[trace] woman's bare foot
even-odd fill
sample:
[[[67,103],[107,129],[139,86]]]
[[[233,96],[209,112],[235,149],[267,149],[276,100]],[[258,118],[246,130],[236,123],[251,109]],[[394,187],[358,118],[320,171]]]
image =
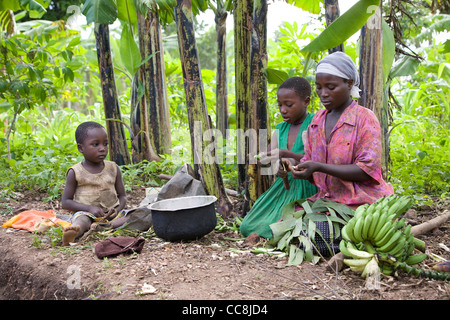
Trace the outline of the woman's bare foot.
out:
[[[62,239],[62,245],[65,246],[69,246],[70,244],[71,243],[75,241],[75,239],[79,232],[80,228],[80,226],[76,225],[74,226],[70,226],[64,229]]]

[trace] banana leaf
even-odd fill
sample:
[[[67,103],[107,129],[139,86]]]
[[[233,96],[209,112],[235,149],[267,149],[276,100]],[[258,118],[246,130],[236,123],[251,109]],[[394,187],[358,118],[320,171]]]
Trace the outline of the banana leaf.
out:
[[[127,22],[133,25],[137,25],[137,12],[136,8],[134,4],[134,0],[117,0],[118,18],[118,19],[122,21]]]
[[[330,251],[331,253],[331,248],[325,240],[324,236],[317,227],[315,222],[322,221],[327,221],[332,239],[340,236],[341,227],[347,223],[353,216],[353,210],[345,205],[324,199],[319,199],[313,202],[304,199],[300,199],[290,203],[283,208],[282,220],[270,225],[273,236],[268,242],[268,246],[272,247],[287,253],[289,257],[288,265],[297,265],[305,261],[309,261],[316,264],[320,259],[319,255],[315,253],[315,239],[316,235],[322,238]],[[299,206],[303,209],[297,210]]]
[[[379,0],[360,0],[331,24],[318,36],[300,51],[307,53],[324,51],[339,45],[345,41],[362,28],[369,18],[374,12],[373,8],[379,6]]]
[[[288,0],[287,2],[301,9],[314,14],[319,14],[320,12],[320,4],[324,1],[322,0]]]
[[[121,37],[119,41],[120,56],[122,63],[130,74],[128,75],[132,78],[136,73],[142,60],[141,57],[139,48],[136,42],[130,29],[129,24],[122,24],[122,30]]]
[[[117,8],[115,4],[112,0],[86,0],[81,10],[81,11],[86,18],[86,21],[88,25],[94,22],[100,24],[112,24],[117,18],[118,13]]]
[[[287,265],[298,265],[302,263],[304,259],[304,256],[305,252],[295,245],[290,245],[289,253],[289,257]]]
[[[289,78],[288,72],[287,74],[286,72],[279,70],[270,68],[266,68],[264,71],[267,77],[267,79],[268,83],[272,84],[276,84],[278,85],[282,84],[285,80]]]
[[[383,43],[383,72],[384,84],[386,84],[388,80],[389,74],[394,60],[395,54],[395,41],[394,36],[392,31],[385,21],[383,19],[382,23],[383,35],[382,33]]]

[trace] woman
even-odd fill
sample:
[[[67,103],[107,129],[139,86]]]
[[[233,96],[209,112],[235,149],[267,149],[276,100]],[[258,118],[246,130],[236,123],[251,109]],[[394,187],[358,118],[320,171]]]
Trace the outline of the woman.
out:
[[[381,197],[393,194],[393,188],[385,182],[382,176],[381,161],[381,129],[376,115],[370,110],[359,105],[352,97],[359,98],[359,76],[355,65],[349,56],[341,52],[335,52],[322,59],[316,67],[316,91],[325,109],[318,111],[315,115],[306,133],[305,146],[305,154],[298,165],[288,167],[294,179],[305,179],[317,186],[318,192],[307,200],[327,199],[354,208],[367,203],[371,204]],[[331,239],[328,223],[317,221],[316,226],[335,252],[339,251],[338,247],[341,238]],[[315,238],[320,252],[326,256],[331,252],[320,236]]]
[[[336,52],[321,60],[316,67],[316,91],[325,109],[316,113],[307,132],[305,144],[305,154],[299,165],[290,167],[293,177],[297,179],[304,179],[312,181],[318,188],[318,193],[311,197],[312,201],[323,198],[354,207],[367,203],[372,203],[381,197],[393,194],[393,188],[383,180],[381,166],[381,129],[377,118],[372,111],[359,105],[352,97],[359,98],[359,76],[355,65],[349,56],[341,52]]]

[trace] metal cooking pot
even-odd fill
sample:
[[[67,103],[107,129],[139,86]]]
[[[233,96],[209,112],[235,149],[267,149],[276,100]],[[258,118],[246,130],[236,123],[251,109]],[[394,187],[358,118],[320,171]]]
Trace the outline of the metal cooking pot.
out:
[[[213,196],[189,196],[158,201],[148,206],[151,210],[154,230],[157,236],[163,239],[170,241],[192,240],[199,239],[213,230],[217,223],[217,219],[215,209],[215,203],[218,199]]]

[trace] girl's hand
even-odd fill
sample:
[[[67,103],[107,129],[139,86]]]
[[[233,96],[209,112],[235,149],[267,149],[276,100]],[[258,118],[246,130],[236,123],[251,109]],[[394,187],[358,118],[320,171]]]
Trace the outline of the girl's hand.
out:
[[[287,159],[280,158],[278,171],[277,172],[277,176],[281,178],[285,178],[288,176],[288,172],[291,171],[291,164],[289,160]]]
[[[281,156],[282,149],[277,149],[271,150],[268,152],[263,152],[259,154],[256,156],[255,157],[258,161],[258,163],[267,164],[271,163],[272,161],[276,161]]]

